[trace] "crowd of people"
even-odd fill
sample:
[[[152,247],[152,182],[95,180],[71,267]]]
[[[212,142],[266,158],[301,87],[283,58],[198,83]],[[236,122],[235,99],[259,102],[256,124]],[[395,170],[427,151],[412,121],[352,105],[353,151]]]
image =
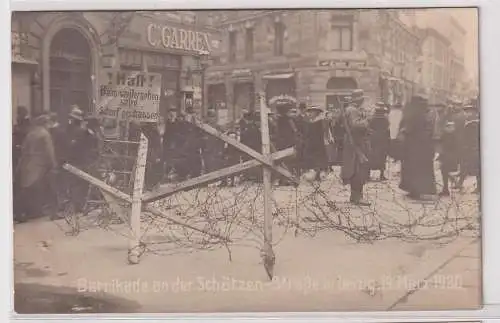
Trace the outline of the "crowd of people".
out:
[[[401,163],[401,189],[414,199],[436,194],[436,184],[434,162],[439,159],[444,186],[440,196],[450,195],[449,182],[454,182],[456,188],[460,188],[468,176],[476,176],[479,190],[480,179],[478,102],[465,105],[430,105],[424,96],[415,95],[403,110],[397,138],[391,139],[390,107],[380,101],[373,106],[366,105],[363,90],[354,90],[351,95],[339,101],[338,108],[328,111],[318,106],[310,106],[290,100],[277,102],[269,114],[270,139],[272,151],[280,151],[291,147],[295,147],[295,154],[279,162],[299,178],[303,177],[310,181],[321,181],[324,175],[340,166],[342,183],[351,187],[350,203],[362,206],[371,205],[363,196],[363,187],[371,178],[371,171],[378,172],[379,181],[386,181],[386,166],[389,159]],[[66,126],[59,125],[55,114],[43,114],[30,119],[25,109],[18,108],[18,118],[13,135],[14,190],[14,211],[17,220],[22,221],[39,215],[46,205],[49,212],[57,212],[61,192],[68,193],[76,213],[82,210],[89,184],[60,168],[66,162],[85,171],[98,157],[103,132],[98,119],[86,116],[78,107],[73,106]],[[183,112],[171,110],[164,121],[163,131],[156,123],[131,123],[127,140],[137,142],[142,132],[148,139],[148,154],[144,188],[151,190],[163,182],[182,181],[240,163],[253,158],[218,137],[207,134],[192,122],[196,116],[191,108]],[[219,126],[214,115],[208,115],[206,122],[220,131],[258,152],[262,149],[259,111],[249,108],[232,127]],[[260,168],[254,168],[238,176],[234,175],[221,181],[219,185],[232,186],[245,181],[262,181]],[[289,180],[273,174],[275,185],[290,185]]]

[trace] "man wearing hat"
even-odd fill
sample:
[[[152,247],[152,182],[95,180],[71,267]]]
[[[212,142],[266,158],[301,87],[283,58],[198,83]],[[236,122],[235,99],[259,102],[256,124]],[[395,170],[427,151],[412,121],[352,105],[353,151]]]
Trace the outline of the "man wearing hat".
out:
[[[343,156],[343,160],[341,172],[342,180],[345,185],[349,184],[351,189],[350,202],[357,205],[369,207],[370,203],[363,199],[363,186],[369,178],[370,168],[368,157],[370,153],[370,135],[369,122],[362,107],[364,102],[363,91],[359,89],[354,91],[344,112],[343,118],[346,134],[344,138]]]
[[[80,108],[77,105],[73,105],[69,114],[68,124],[66,130],[66,142],[65,146],[66,150],[64,154],[64,161],[76,167],[85,171],[87,170],[87,156],[88,152],[85,148],[85,143],[87,135],[87,131],[83,126],[84,114]],[[83,210],[87,196],[88,190],[88,183],[71,174],[66,175],[66,180],[70,193],[70,197],[75,213],[81,213]]]
[[[379,179],[382,181],[387,180],[384,173],[385,173],[387,157],[389,152],[391,136],[390,135],[390,128],[388,116],[388,110],[384,102],[377,102],[376,104],[374,116],[370,121],[369,125],[371,132],[371,147],[369,159],[370,163],[370,170],[377,170],[380,172]]]

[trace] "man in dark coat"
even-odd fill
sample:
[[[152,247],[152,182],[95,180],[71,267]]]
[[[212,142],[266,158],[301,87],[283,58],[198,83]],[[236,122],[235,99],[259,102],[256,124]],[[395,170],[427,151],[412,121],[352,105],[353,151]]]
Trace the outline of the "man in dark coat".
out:
[[[295,144],[296,154],[294,160],[294,171],[296,176],[300,177],[304,167],[303,163],[304,157],[304,151],[305,135],[306,127],[307,123],[305,113],[300,109],[292,109],[290,112],[290,118],[292,118],[296,128],[296,135]]]
[[[240,163],[240,159],[241,155],[240,151],[235,147],[227,143],[225,143],[222,157],[224,162],[224,167],[230,167]],[[226,177],[222,184],[229,186],[235,186],[235,180],[237,176],[233,175]],[[232,131],[228,131],[227,134],[230,138],[237,140],[237,136],[236,132]]]
[[[33,126],[28,133],[22,145],[21,154],[15,174],[16,189],[14,199],[14,208],[16,220],[23,221],[42,214],[42,208],[47,203],[45,190],[48,185],[48,173],[57,167],[57,163],[52,139],[48,129],[50,122],[49,116],[43,115],[36,118],[33,122]]]
[[[481,181],[480,176],[480,148],[479,135],[480,131],[479,124],[479,117],[477,107],[468,104],[464,109],[466,113],[466,122],[462,131],[460,146],[460,169],[459,180],[457,184],[457,188],[462,189],[466,177],[471,176],[476,176],[476,193],[480,192]]]
[[[276,130],[275,147],[277,151],[285,150],[286,149],[295,146],[297,142],[298,130],[294,119],[289,115],[289,111],[292,109],[294,104],[291,102],[284,102],[276,105],[276,109],[278,114],[276,120]],[[287,159],[282,161],[288,169],[292,170],[297,167],[295,167],[296,161],[292,158]],[[289,182],[280,177],[279,181],[279,185],[288,185]]]
[[[180,135],[181,130],[179,126],[180,124],[179,119],[177,115],[177,111],[171,110],[165,122],[165,130],[163,136],[163,154],[164,172],[167,177],[174,170],[177,163],[178,148],[182,139]]]
[[[314,106],[307,109],[308,116],[304,131],[304,150],[302,155],[303,159],[303,170],[313,170],[315,173],[315,180],[319,182],[321,178],[320,176],[322,170],[328,167],[328,162],[325,141],[325,111],[320,107]]]
[[[66,150],[64,154],[65,162],[82,170],[87,171],[87,167],[89,162],[88,155],[88,145],[89,143],[87,130],[83,127],[84,115],[78,106],[74,105],[69,115],[69,122],[66,129],[66,142],[65,146]],[[66,176],[67,187],[69,188],[70,197],[75,213],[82,213],[87,199],[89,184],[83,180],[72,174],[68,173],[64,176]]]
[[[458,153],[459,144],[457,140],[454,127],[454,122],[448,121],[443,130],[439,139],[440,145],[439,153],[440,169],[443,181],[443,188],[439,195],[442,196],[450,196],[449,188],[449,184],[450,174],[457,171],[458,167],[459,154]]]
[[[379,179],[383,181],[387,180],[384,173],[385,173],[387,158],[389,151],[391,138],[390,137],[390,126],[388,118],[388,110],[383,102],[378,102],[376,105],[376,109],[374,115],[370,121],[369,125],[371,132],[371,148],[369,157],[370,167],[371,170],[377,170],[381,173]]]
[[[344,141],[341,175],[344,185],[350,184],[351,191],[350,202],[357,205],[364,206],[368,206],[371,204],[363,198],[363,188],[369,177],[370,167],[368,157],[370,154],[370,134],[369,123],[366,112],[362,106],[364,102],[364,92],[361,90],[354,90],[343,115],[344,121],[344,125],[346,133]]]
[[[202,159],[201,152],[203,144],[203,139],[204,133],[194,124],[195,116],[192,109],[187,109],[184,118],[180,120],[179,127],[181,136],[179,139],[179,144],[180,158],[176,168],[180,179],[183,180],[187,179],[188,177],[192,178],[200,176],[202,172]]]
[[[420,199],[422,195],[432,195],[436,193],[434,169],[435,141],[435,120],[429,111],[427,99],[425,95],[416,95],[411,100],[409,104],[405,109],[401,122],[400,131],[400,137],[403,143],[400,189],[409,193],[409,197],[415,199]]]
[[[240,129],[240,142],[258,152],[262,152],[262,145],[260,127],[260,117],[258,113],[252,111],[252,112],[245,113],[239,123]],[[262,172],[257,168],[246,171],[244,175],[245,179],[254,181],[259,179]],[[252,159],[247,153],[242,153],[242,160],[245,161]]]
[[[162,151],[161,135],[156,123],[149,122],[141,124],[141,130],[148,140],[147,160],[146,164],[145,177],[145,190],[152,190],[156,185],[160,183],[163,178]]]
[[[205,133],[203,137],[203,143],[202,152],[204,164],[205,173],[213,172],[224,167],[224,158],[223,154],[225,142],[221,139],[217,137],[207,133]],[[212,115],[208,115],[208,124],[223,133],[222,127],[218,126],[216,116]]]
[[[30,129],[30,119],[28,115],[28,111],[26,107],[22,106],[17,107],[17,113],[16,124],[13,129],[13,136],[12,140],[13,150],[13,169],[16,169],[18,161],[21,155],[21,150],[23,142],[27,134]]]

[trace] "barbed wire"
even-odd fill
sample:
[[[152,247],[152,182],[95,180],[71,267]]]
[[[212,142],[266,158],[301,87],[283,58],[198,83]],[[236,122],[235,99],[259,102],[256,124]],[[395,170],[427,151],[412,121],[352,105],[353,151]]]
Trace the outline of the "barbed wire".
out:
[[[389,161],[387,171],[389,179],[383,182],[369,182],[365,187],[365,196],[373,205],[366,207],[353,205],[349,202],[349,186],[343,186],[340,177],[340,167],[336,167],[330,172],[323,175],[321,181],[315,182],[302,178],[299,186],[273,186],[272,199],[272,212],[274,227],[274,246],[293,235],[313,238],[322,233],[340,233],[359,243],[374,243],[381,240],[395,239],[406,242],[429,241],[438,244],[448,243],[461,236],[478,236],[480,223],[479,195],[453,191],[450,197],[418,201],[409,199],[398,189],[399,177],[395,164]],[[151,204],[164,212],[164,216],[145,211],[141,215],[141,246],[144,252],[159,255],[167,255],[225,248],[231,261],[233,246],[262,249],[264,234],[263,188],[261,182],[240,181],[234,186],[223,186],[213,183],[177,193]],[[80,230],[100,227],[130,239],[127,213],[120,215],[105,203],[80,218]],[[171,222],[172,217],[192,227],[200,228],[211,235]],[[130,204],[120,203],[122,210],[129,210]]]

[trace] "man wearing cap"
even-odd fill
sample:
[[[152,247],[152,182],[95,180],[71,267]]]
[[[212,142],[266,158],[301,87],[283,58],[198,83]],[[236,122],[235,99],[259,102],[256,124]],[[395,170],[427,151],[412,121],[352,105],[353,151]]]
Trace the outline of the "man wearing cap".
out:
[[[370,135],[369,122],[364,111],[362,111],[362,104],[364,103],[363,90],[354,90],[352,95],[344,112],[343,119],[346,133],[344,141],[343,154],[343,159],[341,173],[342,180],[345,185],[349,184],[351,189],[350,202],[357,205],[369,207],[370,203],[363,199],[363,186],[369,178],[370,167],[368,157],[370,153]]]
[[[389,152],[390,144],[390,127],[388,117],[388,110],[383,102],[377,102],[375,112],[373,118],[370,120],[369,125],[371,132],[371,148],[369,158],[371,170],[376,170],[380,172],[379,177],[380,181],[386,181],[385,173],[387,157]]]
[[[48,130],[50,120],[47,115],[42,115],[33,120],[33,126],[28,133],[22,145],[21,154],[18,166],[15,173],[16,190],[14,199],[15,215],[18,221],[23,221],[42,214],[42,209],[45,203],[45,190],[47,186],[48,176],[50,171],[55,169],[57,165],[52,138]]]

